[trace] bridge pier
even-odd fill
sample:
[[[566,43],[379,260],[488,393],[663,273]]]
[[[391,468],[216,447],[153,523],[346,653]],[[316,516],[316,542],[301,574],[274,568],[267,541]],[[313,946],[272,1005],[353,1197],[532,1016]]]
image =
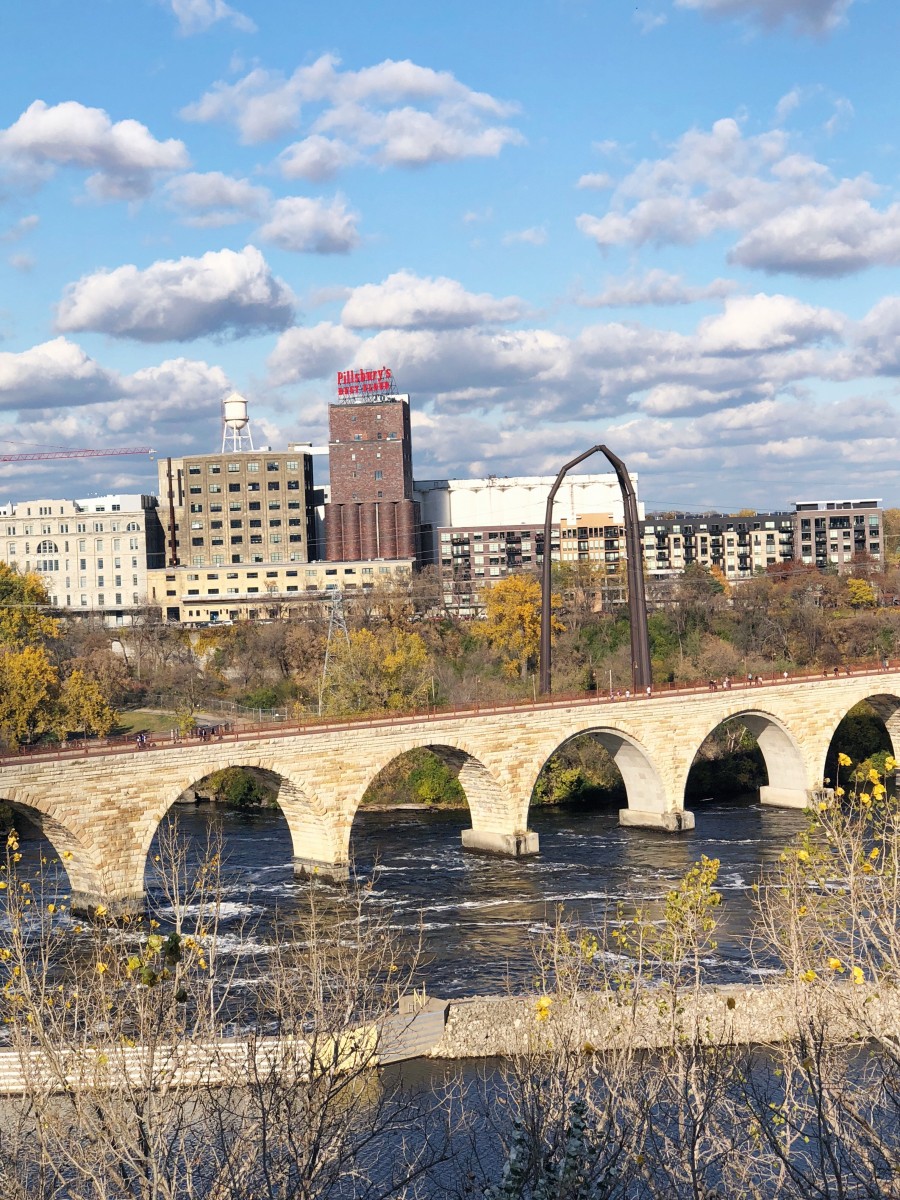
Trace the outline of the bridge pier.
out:
[[[812,807],[822,801],[834,797],[833,789],[823,787],[808,789],[799,789],[768,786],[760,786],[760,803],[769,806],[786,808],[801,809]]]
[[[463,830],[461,835],[462,845],[466,849],[478,852],[516,858],[539,854],[539,837],[537,833],[529,830],[510,833],[490,832],[469,828]]]
[[[117,919],[144,915],[146,901],[144,893],[125,897],[111,897],[101,892],[73,890],[70,894],[70,908],[73,915],[92,919],[98,915],[98,911],[102,909],[103,915]]]
[[[619,824],[623,827],[638,827],[655,829],[667,832],[682,832],[692,830],[695,826],[694,813],[685,810],[665,811],[653,811],[628,808],[619,810]]]
[[[301,879],[314,879],[331,883],[347,883],[350,878],[350,863],[337,863],[296,856],[292,860],[294,877]]]

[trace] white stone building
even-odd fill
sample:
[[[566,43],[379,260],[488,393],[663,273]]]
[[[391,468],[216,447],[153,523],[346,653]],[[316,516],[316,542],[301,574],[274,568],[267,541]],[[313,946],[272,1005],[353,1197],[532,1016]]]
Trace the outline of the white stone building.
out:
[[[110,624],[127,624],[132,610],[147,605],[147,568],[163,565],[163,540],[155,496],[124,494],[77,500],[48,499],[28,501],[0,506],[0,558],[23,571],[34,571],[43,576],[52,606],[76,615],[98,615]]]

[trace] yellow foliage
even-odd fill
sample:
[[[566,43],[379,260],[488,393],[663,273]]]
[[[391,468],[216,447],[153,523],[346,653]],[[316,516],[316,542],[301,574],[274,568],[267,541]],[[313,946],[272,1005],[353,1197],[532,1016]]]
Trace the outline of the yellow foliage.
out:
[[[116,723],[117,715],[105,699],[98,683],[79,669],[74,669],[65,680],[60,691],[57,718],[57,732],[62,740],[70,731],[103,736],[109,732]]]
[[[17,745],[51,729],[54,723],[54,696],[58,681],[58,673],[41,646],[25,646],[18,649],[9,648],[0,653],[0,732],[8,744]]]
[[[41,576],[33,572],[20,572],[16,567],[0,561],[0,644],[8,646],[19,646],[59,636],[59,623],[44,611],[49,604],[49,598]]]
[[[524,678],[536,664],[540,646],[541,608],[541,584],[535,576],[522,574],[507,576],[484,590],[485,618],[475,629],[476,635],[486,641],[501,655],[510,674],[518,673]],[[554,594],[551,598],[551,632],[560,632],[565,627],[552,613],[560,607],[560,597]]]
[[[347,641],[338,642],[333,652],[323,703],[324,710],[331,713],[346,713],[384,710],[399,711],[425,705],[430,695],[432,667],[424,641],[418,633],[410,633],[398,628],[380,627],[353,631]]]

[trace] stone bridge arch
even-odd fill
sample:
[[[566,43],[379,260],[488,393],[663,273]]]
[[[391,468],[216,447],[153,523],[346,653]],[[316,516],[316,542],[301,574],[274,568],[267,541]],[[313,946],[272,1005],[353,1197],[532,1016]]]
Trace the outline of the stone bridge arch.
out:
[[[196,762],[173,781],[169,779],[158,790],[142,821],[133,860],[130,864],[133,886],[139,886],[142,897],[145,867],[152,843],[162,822],[183,793],[213,772],[228,768],[251,768],[266,772],[278,782],[276,802],[287,822],[292,844],[294,873],[302,878],[316,873],[324,878],[342,881],[349,876],[348,856],[342,853],[339,823],[320,801],[311,782],[289,765],[269,756],[235,752],[235,748],[229,746],[226,751],[213,756],[207,761]]]
[[[645,742],[634,733],[615,725],[592,721],[569,730],[562,736],[543,746],[539,756],[529,763],[530,792],[533,796],[538,777],[546,764],[565,745],[580,736],[590,736],[596,739],[609,753],[621,775],[626,792],[628,807],[619,811],[620,825],[648,826],[671,831],[693,828],[693,814],[683,811],[683,792],[680,803],[677,793],[671,788],[664,767],[664,761],[654,754]]]
[[[781,717],[770,711],[754,706],[745,707],[738,704],[697,739],[695,733],[693,750],[684,775],[682,793],[687,785],[687,776],[703,743],[719,727],[729,721],[737,721],[744,725],[756,739],[765,764],[768,782],[760,788],[760,803],[776,806],[806,808],[810,801],[810,789],[821,785],[821,770],[816,749],[811,745],[808,731],[798,737]]]
[[[894,757],[900,761],[900,695],[884,691],[880,691],[867,696],[862,696],[849,707],[861,702],[867,703],[883,721],[891,744]],[[849,708],[826,728],[823,743],[820,749],[821,766],[820,770],[824,772],[825,761],[832,742],[841,723],[849,713]],[[839,750],[844,749],[838,745]]]
[[[89,912],[104,902],[115,908],[120,902],[125,908],[130,907],[130,897],[121,894],[108,869],[111,864],[106,864],[86,831],[79,831],[72,821],[65,821],[60,818],[53,803],[22,788],[13,787],[6,790],[6,794],[3,798],[14,812],[34,825],[50,843],[68,877],[71,909],[76,912]]]
[[[527,830],[527,804],[516,803],[516,790],[509,779],[502,778],[506,766],[492,769],[485,760],[489,756],[471,744],[443,740],[425,731],[421,737],[404,739],[375,757],[369,769],[367,781],[358,795],[350,823],[358,810],[366,790],[382,771],[399,757],[417,749],[428,750],[447,766],[457,771],[459,782],[467,802],[471,827],[462,831],[462,845],[468,849],[519,856],[536,853],[538,849],[537,836]],[[349,855],[350,828],[348,824],[346,851]]]

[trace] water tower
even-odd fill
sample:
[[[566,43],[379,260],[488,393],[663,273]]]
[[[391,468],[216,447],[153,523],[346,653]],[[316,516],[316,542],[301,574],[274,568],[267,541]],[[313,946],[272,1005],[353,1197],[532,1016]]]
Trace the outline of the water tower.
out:
[[[222,400],[223,436],[222,453],[231,452],[254,451],[252,436],[249,426],[248,401],[237,392],[233,392]]]

